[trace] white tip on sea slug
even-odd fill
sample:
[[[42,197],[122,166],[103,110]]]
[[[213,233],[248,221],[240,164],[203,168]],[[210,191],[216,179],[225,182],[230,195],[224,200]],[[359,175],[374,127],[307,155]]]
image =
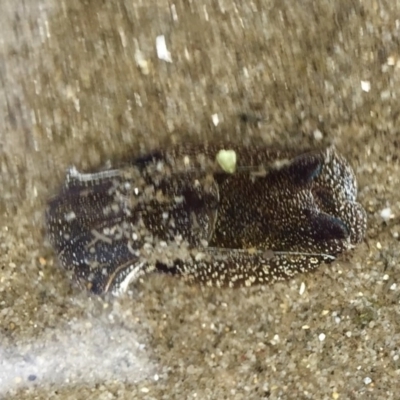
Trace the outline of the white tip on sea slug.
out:
[[[216,160],[220,166],[225,172],[229,173],[233,173],[235,172],[237,159],[236,152],[233,150],[224,150],[224,149],[219,151],[216,157]]]

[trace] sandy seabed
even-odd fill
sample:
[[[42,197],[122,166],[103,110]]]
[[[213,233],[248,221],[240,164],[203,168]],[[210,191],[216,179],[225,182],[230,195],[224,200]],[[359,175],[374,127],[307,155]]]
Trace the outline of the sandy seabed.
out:
[[[400,74],[400,1],[284,1],[154,1],[2,0],[0,8],[0,399],[397,399],[400,374],[399,164]],[[368,230],[365,242],[333,264],[285,283],[236,291],[189,286],[174,278],[155,276],[133,285],[128,293],[119,299],[93,297],[72,286],[45,239],[43,214],[46,200],[57,191],[70,164],[83,171],[169,143],[204,139],[259,140],[267,144],[309,148],[334,143],[352,164],[359,180],[359,200],[368,212]]]

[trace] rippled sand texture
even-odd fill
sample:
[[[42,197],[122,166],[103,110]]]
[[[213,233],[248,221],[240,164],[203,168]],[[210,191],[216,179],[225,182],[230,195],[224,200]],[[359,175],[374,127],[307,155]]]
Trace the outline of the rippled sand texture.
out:
[[[400,19],[400,1],[227,1],[56,1],[52,0],[26,1],[2,0],[0,8],[0,398],[9,399],[260,399],[396,399],[400,368],[400,333],[398,312],[400,296],[399,247],[399,174]],[[65,273],[58,266],[53,252],[44,237],[44,203],[58,191],[68,165],[84,171],[166,143],[216,138],[247,141],[251,139],[298,148],[334,143],[355,168],[359,183],[359,200],[368,212],[368,238],[354,252],[312,274],[299,276],[292,281],[254,289],[224,290],[199,288],[171,278],[155,276],[133,286],[126,296],[117,300],[93,297],[73,287]]]

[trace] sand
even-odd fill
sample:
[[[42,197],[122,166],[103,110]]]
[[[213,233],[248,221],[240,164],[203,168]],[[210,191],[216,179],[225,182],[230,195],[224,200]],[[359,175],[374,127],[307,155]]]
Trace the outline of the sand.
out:
[[[399,168],[400,28],[400,1],[251,1],[110,1],[46,0],[30,1],[2,0],[0,8],[0,399],[397,399],[400,370]],[[94,297],[74,287],[58,263],[45,235],[43,214],[47,199],[56,193],[70,164],[85,171],[162,146],[182,141],[207,139],[260,140],[271,146],[315,147],[334,143],[352,164],[359,180],[359,199],[369,214],[366,241],[333,264],[320,267],[317,272],[271,286],[237,290],[203,289],[166,276],[151,276],[131,286],[127,294],[119,299]]]

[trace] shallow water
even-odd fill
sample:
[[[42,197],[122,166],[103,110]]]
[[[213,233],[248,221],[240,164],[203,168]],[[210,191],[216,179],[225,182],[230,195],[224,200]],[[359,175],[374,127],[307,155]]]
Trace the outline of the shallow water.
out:
[[[0,398],[189,398],[352,398],[395,399],[400,366],[398,317],[400,274],[397,266],[400,204],[398,198],[399,173],[398,150],[399,140],[400,52],[397,41],[399,33],[399,2],[291,1],[255,1],[251,2],[213,1],[142,2],[20,1],[0,1],[0,213]],[[368,212],[368,237],[365,243],[333,265],[321,267],[317,273],[268,287],[234,291],[193,288],[173,279],[155,276],[135,285],[121,300],[93,298],[73,287],[59,268],[44,235],[43,214],[45,201],[58,190],[68,165],[84,171],[168,143],[207,138],[252,139],[299,148],[334,143],[352,164],[359,179],[359,199]],[[156,37],[163,35],[172,63],[157,57]]]

